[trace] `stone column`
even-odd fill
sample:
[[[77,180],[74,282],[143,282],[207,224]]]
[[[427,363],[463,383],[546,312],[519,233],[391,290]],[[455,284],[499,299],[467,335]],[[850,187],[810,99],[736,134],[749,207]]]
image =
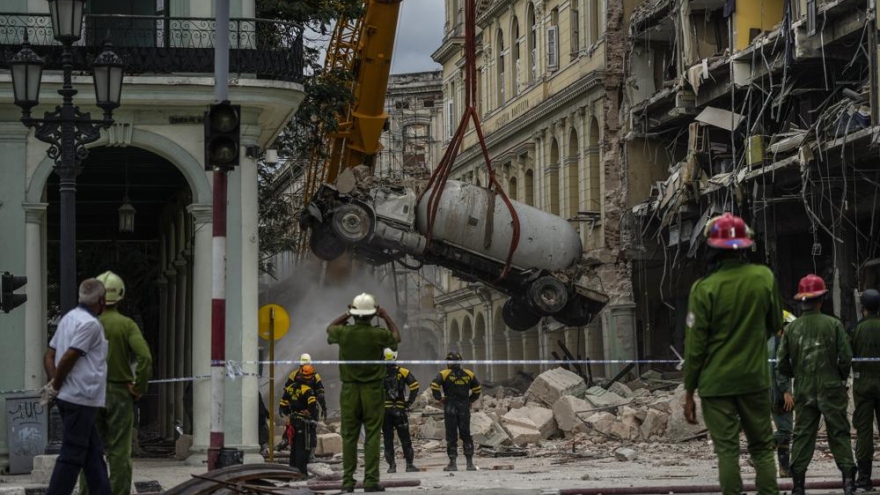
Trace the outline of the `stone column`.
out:
[[[25,313],[24,372],[24,380],[23,385],[25,389],[40,389],[46,381],[43,363],[43,358],[47,343],[46,313],[45,308],[44,261],[42,256],[44,243],[43,230],[47,203],[23,203],[23,207],[25,211],[26,228],[26,268],[24,274],[28,280],[26,287],[27,301],[23,308]]]
[[[241,165],[228,175],[227,257],[226,294],[227,311],[226,324],[226,359],[240,364],[246,375],[226,382],[225,397],[225,442],[227,447],[244,449],[246,458],[245,462],[262,462],[257,436],[258,388],[257,374],[258,320],[258,258],[257,169],[255,160],[241,156]],[[256,126],[242,126],[242,146],[255,145],[259,130]]]
[[[212,276],[212,204],[192,204],[187,208],[193,219],[194,229],[193,284],[191,305],[192,311],[192,338],[191,373],[195,376],[205,376],[210,374]],[[193,414],[193,445],[187,463],[191,465],[200,466],[207,457],[206,453],[209,445],[210,419],[209,414]],[[193,411],[210,411],[210,380],[198,379],[192,383]]]
[[[177,304],[174,342],[174,377],[179,378],[186,376],[184,359],[186,347],[186,321],[188,300],[187,295],[187,287],[189,266],[181,253],[174,263],[177,274]],[[173,386],[174,394],[174,418],[185,424],[186,416],[183,401],[185,382],[175,382]]]
[[[164,276],[160,276],[157,281],[157,285],[159,290],[159,341],[156,350],[155,362],[156,378],[161,379],[169,377],[165,374],[165,367],[169,357],[164,353],[167,345],[168,334],[167,319],[165,315],[168,310],[168,281]],[[167,418],[165,414],[168,399],[167,394],[168,384],[158,384],[156,387],[158,398],[158,412],[157,416],[160,435],[163,434],[167,426]],[[164,272],[164,266],[160,267]],[[164,242],[162,247],[164,252]]]
[[[171,378],[176,378],[175,371],[175,355],[176,337],[178,332],[177,323],[178,302],[177,295],[177,272],[172,268],[167,268],[164,273],[165,277],[168,282],[166,291],[168,306],[165,314],[166,322],[166,342],[162,352],[167,356],[163,370],[166,377]],[[166,425],[165,430],[161,432],[166,440],[174,439],[174,432],[175,420],[180,419],[175,416],[175,403],[178,402],[175,396],[175,382],[164,384],[163,388],[166,399],[166,408],[161,412],[166,418]]]
[[[629,361],[638,359],[636,330],[635,326],[635,303],[620,303],[610,306],[608,313],[608,324],[604,340],[607,348],[606,357],[610,360],[620,360]],[[627,365],[623,364],[609,364],[606,368],[607,378],[612,377]],[[637,366],[636,372],[640,371]]]

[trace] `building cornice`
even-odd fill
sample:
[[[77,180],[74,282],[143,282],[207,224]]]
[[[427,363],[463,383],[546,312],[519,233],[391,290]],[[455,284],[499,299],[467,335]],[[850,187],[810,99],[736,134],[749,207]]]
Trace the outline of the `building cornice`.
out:
[[[476,24],[481,28],[485,29],[505,8],[511,4],[513,0],[498,0],[483,12],[479,14],[476,20]]]

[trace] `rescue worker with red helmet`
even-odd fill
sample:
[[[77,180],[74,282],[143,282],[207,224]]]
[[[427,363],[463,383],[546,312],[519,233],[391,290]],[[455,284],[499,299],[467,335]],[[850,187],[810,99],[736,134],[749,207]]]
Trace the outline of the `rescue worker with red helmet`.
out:
[[[294,380],[286,384],[279,406],[279,413],[283,416],[288,416],[288,423],[287,436],[293,435],[288,440],[291,446],[291,451],[289,459],[289,465],[296,468],[303,474],[307,475],[307,466],[310,455],[311,445],[310,439],[312,426],[318,416],[317,399],[315,393],[308,383],[315,373],[311,365],[307,364],[302,366]]]
[[[851,448],[850,425],[847,416],[848,395],[846,385],[852,361],[852,350],[843,324],[836,318],[822,314],[821,309],[827,290],[824,280],[817,275],[809,274],[800,280],[795,298],[801,305],[802,313],[787,329],[780,346],[778,357],[778,370],[783,375],[794,378],[794,401],[795,419],[791,457],[791,470],[793,481],[792,495],[804,495],[806,471],[813,456],[820,421],[824,416],[829,447],[842,474],[844,495],[854,494],[856,469]]]
[[[106,309],[98,316],[108,343],[106,406],[98,409],[96,424],[102,438],[108,462],[111,491],[112,495],[129,495],[131,488],[133,467],[131,458],[132,432],[134,421],[134,405],[147,390],[152,370],[152,358],[150,350],[136,322],[119,311],[118,306],[126,294],[125,284],[121,277],[112,271],[107,271],[95,277],[105,286]],[[82,475],[80,486],[87,487]]]
[[[314,392],[320,409],[320,418],[326,420],[327,416],[327,409],[325,395],[325,389],[320,375],[313,366],[310,354],[306,353],[302,353],[299,360],[300,365],[290,373],[284,385],[284,390],[296,381],[301,376]],[[310,424],[311,433],[310,436],[310,451],[311,453],[310,462],[314,462],[314,454],[317,444],[317,425],[315,421]],[[285,435],[276,450],[281,450],[289,445]],[[314,419],[318,419],[317,415]]]
[[[385,416],[382,430],[385,459],[389,466],[387,473],[396,473],[396,466],[394,448],[394,433],[397,432],[406,463],[406,472],[420,472],[414,464],[414,451],[410,436],[408,418],[408,410],[415,401],[419,391],[419,382],[410,370],[397,364],[398,352],[386,347],[384,351],[384,359],[386,363],[386,373],[384,381],[385,399]]]
[[[457,471],[456,459],[457,455],[457,437],[461,438],[467,463],[466,468],[470,471],[476,470],[473,460],[474,450],[474,445],[470,430],[470,407],[480,396],[482,392],[482,386],[473,371],[461,367],[462,355],[456,351],[448,352],[446,357],[447,369],[441,371],[431,383],[431,388],[434,399],[439,401],[443,404],[447,447],[449,462],[443,471]]]
[[[874,289],[867,289],[860,295],[861,310],[863,318],[855,327],[852,334],[853,366],[853,391],[855,408],[852,421],[857,433],[855,456],[858,472],[856,487],[871,491],[873,487],[871,479],[872,463],[874,453],[873,430],[875,421],[880,421],[880,362],[876,361],[880,356],[880,317],[877,312],[880,308],[880,292]],[[857,361],[864,358],[867,361]]]
[[[357,445],[361,429],[365,429],[364,452],[364,492],[385,492],[380,483],[380,451],[379,444],[384,414],[384,396],[383,383],[386,371],[382,362],[384,348],[396,349],[400,339],[398,328],[386,310],[378,305],[375,298],[371,294],[363,293],[354,298],[347,312],[335,319],[327,328],[328,344],[339,344],[339,368],[342,385],[340,397],[341,420],[343,444],[343,467],[342,492],[353,493],[355,485],[354,475],[357,467]],[[374,317],[382,318],[388,329],[371,324]],[[346,324],[350,318],[354,318],[354,324]],[[346,361],[356,361],[359,363],[346,363]]]
[[[742,219],[728,212],[710,220],[705,231],[712,271],[694,283],[691,289],[686,320],[684,379],[686,391],[684,414],[688,423],[697,423],[694,393],[699,389],[704,421],[713,441],[718,460],[719,478],[723,495],[741,495],[743,487],[739,463],[741,431],[745,433],[752,462],[755,467],[758,495],[778,495],[778,488],[774,458],[774,439],[771,425],[770,372],[768,365],[767,339],[781,330],[783,310],[776,280],[772,272],[765,266],[747,262],[743,254],[754,244],[748,227]]]

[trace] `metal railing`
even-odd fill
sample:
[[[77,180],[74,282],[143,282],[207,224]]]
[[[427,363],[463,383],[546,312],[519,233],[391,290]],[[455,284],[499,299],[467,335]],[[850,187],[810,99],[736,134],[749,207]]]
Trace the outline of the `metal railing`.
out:
[[[84,20],[83,37],[76,45],[81,47],[74,62],[85,71],[105,41],[111,41],[115,52],[127,62],[126,74],[213,73],[213,51],[216,32],[215,20],[206,18],[127,15],[87,15]],[[278,20],[234,18],[229,23],[230,73],[239,77],[250,77],[301,82],[304,63],[301,26]],[[8,68],[7,62],[18,50],[26,35],[33,49],[45,59],[47,70],[60,68],[60,44],[54,40],[49,14],[0,13],[0,69]]]

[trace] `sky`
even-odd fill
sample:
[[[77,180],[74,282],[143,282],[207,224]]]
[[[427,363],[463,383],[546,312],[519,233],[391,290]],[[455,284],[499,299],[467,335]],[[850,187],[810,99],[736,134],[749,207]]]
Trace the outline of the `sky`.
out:
[[[391,72],[394,74],[438,70],[442,67],[431,59],[431,54],[439,48],[443,37],[443,29],[445,21],[444,6],[444,0],[402,0]]]

